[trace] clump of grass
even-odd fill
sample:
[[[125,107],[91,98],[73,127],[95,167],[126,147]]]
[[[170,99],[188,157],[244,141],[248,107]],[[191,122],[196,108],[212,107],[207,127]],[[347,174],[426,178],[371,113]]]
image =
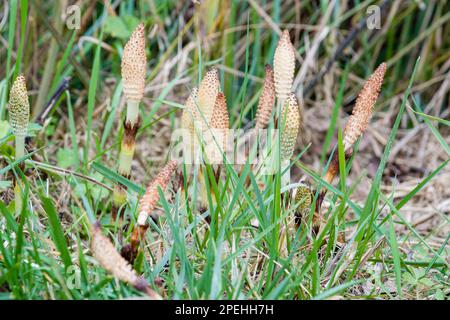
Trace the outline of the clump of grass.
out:
[[[126,116],[124,123],[124,132],[122,140],[119,158],[118,173],[129,179],[131,172],[131,166],[134,154],[136,134],[140,126],[139,106],[144,94],[146,70],[146,64],[144,23],[140,23],[135,29],[125,47],[123,52],[121,68],[123,83],[123,90],[126,100],[127,107]],[[126,194],[124,186],[117,186],[114,191],[114,197],[112,215],[114,220],[118,214],[121,217],[119,210],[126,202]]]
[[[9,109],[9,114],[10,126],[15,136],[15,156],[16,160],[24,156],[25,152],[25,141],[30,115],[30,109],[25,77],[23,75],[19,75],[14,82],[10,90]],[[16,212],[20,213],[22,209],[22,194],[21,190],[22,188],[18,179],[17,179],[14,187]],[[23,169],[23,164],[21,166]]]
[[[142,255],[141,269],[149,282],[157,275],[167,284],[160,295],[173,299],[287,299],[366,298],[387,299],[406,298],[445,299],[448,248],[445,214],[437,203],[446,196],[439,191],[434,204],[424,198],[445,184],[448,165],[446,136],[439,136],[445,128],[447,82],[445,78],[448,43],[443,37],[449,21],[448,4],[433,1],[424,9],[416,3],[382,4],[390,12],[382,30],[367,30],[362,22],[343,38],[341,26],[366,19],[366,0],[350,10],[339,10],[339,4],[317,6],[312,2],[301,2],[301,12],[294,17],[288,3],[276,1],[259,4],[254,1],[233,2],[232,6],[210,6],[206,0],[199,11],[197,6],[173,6],[167,2],[158,7],[156,19],[166,22],[151,39],[155,64],[149,79],[153,90],[161,92],[150,114],[161,106],[171,110],[145,124],[146,134],[154,133],[157,122],[162,119],[166,130],[179,92],[170,88],[184,82],[198,63],[220,61],[231,124],[237,128],[251,120],[251,112],[256,103],[257,76],[264,73],[264,62],[272,58],[278,37],[273,23],[284,22],[292,26],[299,19],[309,26],[296,34],[296,54],[306,57],[304,67],[313,63],[321,68],[305,68],[297,79],[307,108],[312,147],[294,155],[297,173],[309,175],[319,187],[341,174],[340,186],[326,186],[330,195],[322,231],[311,239],[308,232],[320,220],[312,215],[321,199],[304,184],[292,195],[296,206],[283,206],[281,195],[296,184],[279,187],[280,171],[269,177],[258,176],[247,166],[239,173],[231,166],[224,166],[224,184],[208,186],[209,210],[200,216],[194,214],[195,193],[176,194],[171,206],[163,196],[158,200],[164,212],[159,222],[157,241],[165,251]],[[26,163],[33,166],[35,174],[23,182],[33,194],[33,204],[20,216],[11,212],[6,192],[0,192],[0,283],[0,299],[99,299],[126,298],[135,293],[121,281],[113,281],[85,254],[88,243],[82,221],[85,214],[103,217],[111,213],[105,204],[103,188],[110,189],[104,178],[125,183],[131,196],[141,191],[138,178],[136,184],[113,172],[92,173],[87,166],[83,174],[66,169],[64,174],[53,172],[42,179],[40,172],[47,164],[34,161],[40,158],[57,163],[55,148],[67,147],[59,138],[67,134],[65,113],[56,109],[66,107],[63,99],[55,101],[55,112],[48,115],[45,131],[35,142],[47,147]],[[36,35],[28,29],[27,16],[39,23],[45,22],[49,2],[32,2],[34,9],[29,11],[26,2],[11,1],[3,30],[9,43],[0,53],[7,65],[0,83],[0,119],[3,115],[11,75],[27,69],[27,77],[41,83],[47,73],[35,65],[43,56],[32,55],[37,47],[50,53],[49,65],[58,64],[50,88],[55,89],[64,75],[73,77],[67,96],[73,153],[79,153],[78,140],[85,145],[85,157],[92,152],[94,138],[79,139],[85,129],[82,104],[89,89],[88,132],[106,115],[108,120],[95,156],[98,165],[113,154],[107,149],[120,95],[116,90],[110,108],[95,104],[96,91],[102,89],[107,102],[112,81],[105,81],[101,87],[95,86],[98,73],[108,79],[117,78],[114,57],[116,44],[104,45],[111,38],[102,21],[115,6],[89,5],[81,25],[61,55],[47,45],[49,38],[64,40],[57,28],[37,28]],[[341,108],[351,104],[355,79],[373,67],[380,58],[392,69],[383,94],[386,100],[380,104],[382,119],[377,119],[377,133],[383,135],[397,117],[387,142],[373,139],[380,165],[372,181],[372,169],[364,179],[371,187],[367,198],[358,179],[347,189],[345,154],[351,155],[355,143],[347,131],[338,140],[338,151],[332,159],[328,175],[323,178],[307,166],[320,167],[338,123],[337,118]],[[337,77],[342,71],[344,51],[352,52],[352,60],[344,72],[320,160],[315,148],[323,133],[314,122],[321,123],[329,110],[320,100],[332,101]],[[0,177],[15,166],[9,162],[11,152],[0,120]],[[148,6],[137,8],[131,5],[116,11],[118,18],[126,22],[132,12],[148,15]],[[163,135],[144,147],[153,160],[160,144],[167,144]],[[383,179],[389,161],[402,170],[399,179]],[[73,264],[81,274],[79,286],[68,287],[72,275],[66,267]],[[99,40],[97,46],[87,42],[73,50],[72,45],[78,36]],[[91,82],[83,65],[78,62],[94,55]],[[425,223],[416,220],[418,213],[411,212],[412,207],[431,211]],[[268,120],[264,126],[282,122],[281,111],[285,104],[277,100],[276,121]],[[196,96],[191,105],[201,126],[204,122]],[[403,114],[409,97],[414,100],[417,113]],[[296,219],[308,217],[297,231],[290,229],[293,214]],[[363,144],[363,165],[373,156]],[[398,110],[396,100],[408,85],[402,105]],[[328,45],[337,37],[343,39],[331,56],[334,45]],[[350,236],[341,247],[337,236],[342,233]],[[409,77],[418,53],[422,61]],[[391,146],[397,143],[396,134],[403,140],[394,149],[389,160]],[[191,121],[192,134],[204,135]],[[421,82],[411,95],[411,86],[415,78]],[[391,183],[396,185],[390,196],[381,191],[390,189]],[[202,222],[201,217],[211,217],[209,227]],[[198,42],[202,52],[191,51]],[[208,20],[206,35],[201,23]],[[408,175],[413,166],[421,170]],[[393,289],[392,279],[397,280],[397,290]],[[134,275],[126,278],[134,286]],[[72,98],[75,114],[70,115]],[[333,32],[323,33],[323,25]],[[189,188],[198,181],[184,183]],[[311,46],[301,39],[312,39]],[[221,195],[211,202],[219,189]],[[110,233],[112,246],[116,236]],[[148,164],[141,162],[140,171]],[[415,154],[419,145],[425,147]]]

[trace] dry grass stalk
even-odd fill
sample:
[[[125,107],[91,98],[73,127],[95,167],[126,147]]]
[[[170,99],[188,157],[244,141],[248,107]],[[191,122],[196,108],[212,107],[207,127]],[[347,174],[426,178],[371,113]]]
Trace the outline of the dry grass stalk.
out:
[[[293,82],[295,67],[295,50],[291,42],[290,37],[288,30],[284,30],[276,48],[274,56],[274,72],[275,90],[278,99],[282,106],[285,100],[287,99],[292,90],[292,86]]]
[[[158,300],[162,299],[160,295],[151,289],[143,278],[138,276],[127,261],[122,257],[108,238],[102,234],[100,224],[96,223],[92,228],[91,250],[94,256],[103,268],[116,278],[133,286],[140,291],[146,293],[151,299]]]
[[[259,99],[256,115],[256,129],[263,129],[267,128],[272,112],[275,100],[275,92],[274,75],[273,70],[271,66],[267,64],[265,68],[265,77],[261,95]]]
[[[281,120],[282,124],[281,141],[281,160],[288,160],[292,156],[295,146],[299,130],[300,124],[300,111],[297,99],[294,93],[290,93],[282,111]]]

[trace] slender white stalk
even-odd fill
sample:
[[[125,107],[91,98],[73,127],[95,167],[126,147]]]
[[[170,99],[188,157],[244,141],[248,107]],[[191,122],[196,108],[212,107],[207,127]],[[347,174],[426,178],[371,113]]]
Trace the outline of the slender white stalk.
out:
[[[25,136],[20,135],[16,135],[15,140],[15,154],[16,160],[24,156],[25,152]]]
[[[132,101],[128,100],[127,103],[127,107],[126,122],[130,122],[132,125],[133,126],[137,123],[139,115],[139,101]]]
[[[290,168],[289,168],[290,164],[291,164],[289,159],[286,159],[281,161],[281,173],[284,173],[281,177],[281,188],[290,184]],[[286,170],[286,172],[283,172],[285,171]]]

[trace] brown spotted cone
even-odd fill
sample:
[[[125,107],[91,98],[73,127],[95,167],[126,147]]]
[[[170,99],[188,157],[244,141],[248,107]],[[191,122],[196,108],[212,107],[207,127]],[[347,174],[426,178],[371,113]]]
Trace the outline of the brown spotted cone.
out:
[[[200,112],[199,120],[203,127],[208,127],[204,123],[203,116],[206,120],[206,123],[209,124],[211,119],[215,103],[216,97],[220,89],[220,85],[218,72],[217,68],[213,67],[208,70],[200,84],[198,91],[198,108]]]
[[[299,130],[300,124],[300,111],[297,99],[294,93],[289,94],[284,106],[281,116],[281,129],[282,127],[281,136],[281,160],[288,160],[292,156],[295,146]]]
[[[356,141],[368,127],[369,121],[372,115],[372,111],[380,92],[386,70],[386,63],[382,63],[369,78],[365,83],[357,98],[352,114],[349,118],[344,131],[344,149],[347,150],[353,146]]]
[[[275,88],[277,97],[282,104],[285,101],[292,90],[293,81],[295,68],[295,50],[291,42],[290,37],[288,30],[284,30],[275,51],[274,58],[274,74]]]
[[[133,32],[123,51],[121,69],[123,81],[123,90],[128,101],[139,102],[142,100],[144,94],[146,71],[145,37],[144,23],[140,23]]]
[[[221,129],[229,129],[229,117],[228,113],[226,100],[225,95],[221,92],[219,92],[216,97],[215,103],[212,116],[211,122],[211,126],[212,128]]]
[[[139,205],[139,211],[137,224],[140,226],[145,226],[148,216],[151,214],[159,200],[158,185],[164,191],[170,181],[172,175],[176,168],[177,164],[176,160],[170,160],[160,171],[154,179],[150,183],[146,190],[145,194],[141,199]]]
[[[222,156],[223,152],[226,152],[227,142],[227,135],[229,127],[229,117],[225,95],[220,92],[217,95],[212,116],[211,122],[211,126],[212,132],[215,138],[209,145],[213,148],[213,154],[209,154],[215,159],[210,159],[215,163],[221,163]]]
[[[273,70],[271,66],[267,64],[265,68],[265,77],[261,95],[259,99],[256,115],[256,129],[265,129],[269,123],[273,108],[275,100],[275,92],[274,75]]]
[[[30,109],[27,92],[25,76],[19,75],[14,82],[11,89],[10,93],[9,106],[9,113],[10,125],[14,134],[17,136],[26,136],[28,123],[29,123]]]
[[[198,97],[198,90],[195,86],[191,92],[191,93],[186,101],[183,111],[181,119],[181,128],[184,129],[189,130],[190,134],[192,135],[194,134],[195,122],[199,120],[198,117],[197,103]]]
[[[122,257],[108,238],[103,235],[99,224],[92,227],[91,251],[96,259],[102,267],[116,278],[127,283],[148,294],[150,298],[158,300],[162,298],[157,293],[150,289],[144,279],[138,276],[127,261]]]

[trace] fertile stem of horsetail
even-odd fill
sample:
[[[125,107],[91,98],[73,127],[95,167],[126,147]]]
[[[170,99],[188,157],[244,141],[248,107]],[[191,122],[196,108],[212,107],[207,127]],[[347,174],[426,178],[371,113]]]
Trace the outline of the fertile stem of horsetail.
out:
[[[198,99],[197,103],[198,111],[195,115],[194,122],[195,128],[197,132],[194,136],[194,140],[199,142],[199,147],[202,154],[205,146],[203,138],[212,126],[211,127],[211,122],[216,102],[217,95],[220,91],[220,85],[218,71],[215,67],[213,67],[207,71],[199,86],[198,93]],[[204,210],[207,206],[204,195],[206,187],[203,176],[205,169],[203,165],[200,165],[198,179],[199,177],[200,198],[201,206],[200,210]]]
[[[294,201],[293,205],[295,206],[295,220],[297,227],[299,227],[303,218],[309,214],[313,199],[313,195],[308,185],[302,184],[294,190],[293,197]]]
[[[217,94],[219,93],[220,89],[220,85],[218,71],[216,67],[211,67],[206,73],[199,86],[198,93],[198,102],[199,118],[194,120],[201,121],[201,128],[204,132],[209,127],[213,112]]]
[[[293,81],[294,77],[295,65],[295,49],[291,43],[290,36],[288,30],[284,30],[276,48],[274,56],[274,78],[276,95],[278,100],[278,105],[283,106],[285,101],[288,97],[292,90]]]
[[[26,137],[30,114],[30,108],[28,98],[25,78],[23,75],[19,75],[13,84],[10,92],[9,107],[9,113],[10,125],[15,136],[15,156],[16,160],[24,156],[25,152],[25,137]],[[16,212],[20,213],[22,206],[22,202],[21,187],[17,179],[14,187],[15,197],[15,204]]]
[[[283,171],[289,167],[290,159],[292,156],[294,151],[297,138],[299,131],[301,118],[300,117],[300,111],[298,102],[296,97],[294,93],[290,93],[288,96],[281,114],[281,136],[280,147],[281,169]],[[289,183],[290,174],[283,174],[283,185]]]
[[[216,166],[214,174],[215,182],[219,183],[220,174],[224,159],[227,153],[228,140],[229,136],[228,132],[229,128],[229,117],[225,95],[221,92],[219,92],[216,97],[216,98],[210,124],[210,130],[206,136],[208,137],[208,142],[206,148],[206,154],[208,162],[213,165]],[[207,207],[207,193],[208,191],[204,185],[203,170],[200,173],[200,184],[201,188],[200,193],[200,198],[201,206],[205,208]],[[216,196],[213,192],[211,195],[214,201]]]
[[[372,111],[380,92],[386,70],[386,63],[382,63],[369,78],[365,83],[357,98],[352,114],[349,118],[345,127],[343,140],[345,156],[348,159],[352,153],[352,148],[354,144],[367,128],[372,115]],[[337,152],[336,151],[334,156],[325,175],[324,179],[327,183],[331,184],[339,169],[339,164]]]
[[[228,141],[229,120],[229,116],[227,108],[227,104],[225,96],[222,92],[218,92],[215,103],[211,120],[212,137],[214,138],[211,145],[214,149],[212,153],[211,153],[214,158],[212,159],[212,163],[216,163],[221,164],[223,160],[223,154],[226,154]]]
[[[139,110],[139,106],[144,94],[146,71],[145,38],[144,29],[144,24],[140,23],[133,32],[123,51],[121,70],[123,82],[123,91],[126,98],[127,109],[124,124],[124,134],[122,140],[119,158],[118,173],[127,178],[130,178],[132,160],[134,155],[136,134],[140,125]],[[124,186],[117,186],[114,191],[114,198],[112,214],[114,219],[119,212],[119,208],[126,203],[126,194]]]
[[[284,121],[280,115],[282,108],[285,109],[285,102],[291,95],[295,69],[295,49],[291,42],[288,30],[284,30],[277,45],[274,55],[274,80],[277,103],[275,122],[276,128],[281,129],[282,123]],[[278,157],[274,163],[278,164],[275,169],[279,170],[283,170],[283,166],[278,162],[284,160],[292,155],[292,153],[286,158],[288,151],[286,148],[288,141],[283,142],[283,133],[278,130],[277,132],[275,145],[277,149],[275,153],[277,157],[279,152],[281,157]],[[292,140],[291,136],[294,132],[288,128],[289,132],[284,135],[284,139]],[[295,107],[291,104],[295,102],[291,101],[287,104],[292,106],[287,108],[292,113]],[[296,107],[298,110],[298,104],[294,95]],[[299,116],[298,111],[295,117]],[[283,144],[285,145],[284,150],[283,150]],[[298,125],[296,131],[298,132]],[[292,125],[293,123],[288,124]]]
[[[146,280],[142,277],[138,276],[131,266],[119,253],[111,242],[109,238],[103,235],[100,224],[96,222],[91,228],[91,250],[95,258],[103,268],[119,280],[127,283],[133,286],[138,290],[146,294],[151,300],[162,300],[161,296],[156,292],[150,288]]]
[[[164,166],[153,180],[149,184],[144,195],[140,200],[139,205],[137,223],[134,227],[129,245],[122,248],[122,256],[126,258],[132,264],[136,256],[140,241],[144,237],[145,233],[148,228],[147,220],[153,211],[159,199],[159,195],[158,188],[164,191],[169,183],[172,175],[176,168],[177,164],[176,160],[171,160]]]
[[[184,135],[186,143],[184,150],[189,152],[185,157],[186,162],[191,163],[196,163],[199,152],[201,152],[203,133],[209,128],[216,97],[217,94],[220,90],[220,86],[217,68],[213,67],[209,70],[208,70],[200,84],[199,88],[194,87],[185,104],[181,119],[181,128],[187,131],[187,135]],[[184,177],[189,180],[189,176],[191,169],[191,165],[186,165],[187,169],[188,177]]]
[[[374,72],[365,83],[357,98],[356,102],[351,115],[348,120],[345,127],[343,141],[345,157],[346,160],[353,154],[353,145],[362,135],[367,128],[372,114],[373,108],[379,95],[386,70],[386,63],[383,62]],[[339,170],[339,163],[338,152],[335,152],[324,178],[324,179],[330,185],[337,174]],[[323,188],[320,193],[316,207],[316,212],[320,217],[320,208],[328,188]]]
[[[186,171],[189,179],[191,170],[191,165],[194,161],[195,147],[195,121],[199,118],[198,115],[197,103],[198,99],[198,88],[194,87],[185,103],[181,118],[181,129],[184,129],[182,143],[183,141],[183,152],[184,162],[186,166]],[[187,184],[189,184],[189,180]]]
[[[256,114],[256,120],[255,129],[266,129],[269,123],[276,96],[276,106],[274,122],[274,128],[279,128],[280,117],[281,109],[292,90],[293,81],[295,69],[295,50],[291,42],[288,30],[284,30],[275,49],[273,64],[273,71],[270,65],[266,65],[266,73],[262,92],[260,97]],[[267,168],[271,166],[270,170],[277,169],[281,169],[280,165],[280,142],[281,140],[280,131],[278,130],[276,135],[267,135],[267,139],[275,139],[274,143],[267,143],[266,146],[271,148],[271,150],[266,150],[262,156],[265,158],[267,154],[271,154],[273,159],[272,163],[267,162],[270,158],[263,160],[263,166]],[[248,178],[245,184],[249,185],[250,181]],[[270,147],[274,145],[275,150]],[[257,138],[261,137],[258,133]]]
[[[270,122],[275,101],[276,92],[275,94],[274,73],[272,68],[270,64],[266,64],[265,69],[265,76],[263,85],[259,99],[255,119],[255,129],[253,132],[254,137],[256,140],[253,148],[256,148],[255,157],[264,156],[258,153],[261,142],[262,135],[266,135],[268,131],[264,131],[268,126]],[[250,176],[248,176],[245,183],[247,187],[250,185]],[[254,159],[248,159],[252,162],[250,171],[253,171],[255,165],[252,160]],[[248,157],[253,157],[253,154],[251,150],[249,150]]]
[[[262,91],[260,96],[256,113],[256,118],[255,129],[266,129],[270,121],[275,100],[275,93],[274,74],[273,70],[271,66],[267,64],[265,67],[265,77],[263,86]]]

